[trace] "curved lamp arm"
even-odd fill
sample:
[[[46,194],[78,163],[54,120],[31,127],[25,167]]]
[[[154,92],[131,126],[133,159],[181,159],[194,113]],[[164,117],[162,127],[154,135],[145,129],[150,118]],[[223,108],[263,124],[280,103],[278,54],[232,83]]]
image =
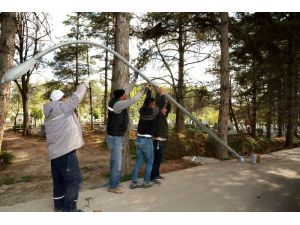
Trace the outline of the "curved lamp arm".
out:
[[[12,81],[20,77],[36,64],[38,59],[42,58],[42,57],[50,52],[55,50],[55,49],[63,47],[67,45],[78,44],[84,44],[97,46],[103,48],[111,53],[116,56],[127,65],[134,71],[138,73],[144,79],[153,86],[158,86],[154,83],[140,71],[133,66],[123,57],[118,53],[114,51],[106,46],[99,43],[88,41],[82,40],[77,41],[73,41],[63,42],[43,51],[32,58],[21,64],[12,68],[5,73],[2,79],[1,83]],[[203,130],[207,133],[216,141],[234,155],[240,162],[244,161],[243,157],[241,156],[229,146],[221,139],[211,130],[205,126],[195,117],[168,94],[165,96],[178,108],[199,126]]]

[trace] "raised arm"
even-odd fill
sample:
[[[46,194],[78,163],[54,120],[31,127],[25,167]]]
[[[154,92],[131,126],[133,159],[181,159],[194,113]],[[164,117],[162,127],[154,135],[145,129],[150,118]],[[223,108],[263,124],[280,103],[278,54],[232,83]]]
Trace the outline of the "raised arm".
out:
[[[140,93],[139,93],[130,99],[129,100],[125,100],[116,102],[113,108],[114,112],[118,114],[122,112],[122,110],[123,110],[129,107],[138,101],[148,89],[149,88],[143,87]]]
[[[69,111],[74,111],[77,107],[81,101],[86,91],[88,84],[88,82],[83,82],[82,84],[77,87],[76,91],[72,94],[71,98],[70,98],[63,102],[62,103],[60,106],[63,112],[66,113],[71,112]]]
[[[157,88],[156,91],[156,105],[158,106],[159,110],[159,111],[165,107],[166,103],[166,98],[164,89],[160,88]]]
[[[148,89],[144,102],[143,106],[144,104],[145,106],[147,99],[148,99],[152,97],[152,91],[149,89]]]
[[[169,102],[168,101],[166,107],[167,113],[166,111],[166,116],[168,116],[168,115],[171,110],[171,103]]]
[[[129,83],[128,87],[125,91],[125,92],[128,97],[130,93],[134,87],[136,82],[138,78],[138,74],[136,73],[134,73],[134,79]]]

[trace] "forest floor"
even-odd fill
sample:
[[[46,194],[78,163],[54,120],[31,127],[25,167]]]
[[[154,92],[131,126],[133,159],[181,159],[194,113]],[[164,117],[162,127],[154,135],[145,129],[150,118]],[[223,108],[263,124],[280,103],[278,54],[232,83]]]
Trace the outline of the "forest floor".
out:
[[[44,138],[30,136],[25,138],[19,133],[14,133],[8,130],[4,136],[3,149],[13,154],[14,157],[12,163],[6,168],[0,171],[0,206],[7,206],[25,202],[44,198],[48,198],[52,196],[52,181],[50,169],[50,163],[47,158],[46,142]],[[86,145],[77,151],[83,177],[82,190],[94,189],[107,184],[109,176],[109,166],[110,154],[104,142],[104,134],[90,132],[86,132],[84,136]],[[181,159],[167,160],[162,164],[161,171],[163,173],[179,170],[195,166],[195,164],[189,163]],[[125,180],[130,177],[124,177]],[[134,159],[131,163],[134,164]]]

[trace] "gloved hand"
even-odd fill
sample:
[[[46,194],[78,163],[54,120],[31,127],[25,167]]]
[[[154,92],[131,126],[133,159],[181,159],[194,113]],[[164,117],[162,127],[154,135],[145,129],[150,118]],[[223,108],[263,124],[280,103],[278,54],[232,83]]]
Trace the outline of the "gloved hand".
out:
[[[139,73],[138,72],[134,72],[134,79],[137,80],[138,78]]]
[[[141,90],[142,93],[146,94],[148,92],[149,88],[145,85],[144,85]]]

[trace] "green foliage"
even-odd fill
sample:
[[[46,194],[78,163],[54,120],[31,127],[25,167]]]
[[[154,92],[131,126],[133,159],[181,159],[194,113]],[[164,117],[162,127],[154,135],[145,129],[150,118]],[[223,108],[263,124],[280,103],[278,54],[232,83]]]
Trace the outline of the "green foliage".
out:
[[[61,90],[66,94],[67,94],[71,91],[70,89],[66,90],[66,87],[62,82],[58,81],[53,80],[49,81],[45,84],[43,85],[45,90],[42,96],[43,99],[49,101],[50,99],[51,92],[54,90]]]
[[[201,112],[200,116],[199,117],[202,122],[207,121],[209,125],[214,125],[212,124],[218,123],[218,119],[219,113],[215,108],[211,107],[205,107]]]
[[[43,111],[41,109],[33,108],[31,110],[30,116],[34,118],[36,120],[42,119],[43,117]]]
[[[15,178],[11,177],[6,177],[6,179],[5,177],[1,183],[1,185],[10,185],[15,183],[15,181],[16,183]]]
[[[11,164],[13,157],[14,156],[10,153],[6,151],[2,151],[0,154],[0,169],[3,169],[7,167],[7,165]]]
[[[100,117],[100,112],[96,110],[93,110],[93,116],[96,120],[97,119]]]
[[[92,95],[93,113],[93,117],[94,115],[95,119],[99,119],[100,117],[100,113],[99,113],[103,107],[102,103],[103,101],[103,91],[99,83],[97,82],[91,82],[90,85],[92,89]],[[90,93],[89,88],[86,92],[86,93],[80,104],[80,108],[79,106],[80,111],[80,115],[84,115],[84,117],[90,117]]]
[[[255,139],[248,135],[242,134],[234,134],[228,136],[228,143],[230,147],[231,147],[239,153],[243,155],[248,155],[252,153],[253,152],[257,153],[261,153],[264,151],[266,142],[262,139],[256,138]]]
[[[33,176],[31,175],[24,175],[26,176],[22,176],[20,179],[21,182],[31,182],[33,180]]]
[[[176,133],[175,129],[170,129],[168,140],[166,144],[164,155],[164,158],[167,160],[176,159],[180,159],[184,156],[203,156],[212,157],[213,155],[212,150],[208,148],[210,139],[209,141],[208,135],[204,134],[200,129],[196,128],[185,128],[182,133]]]
[[[76,45],[72,46],[68,46],[60,49],[56,53],[53,60],[49,65],[53,67],[55,76],[61,81],[65,81],[73,83],[74,86],[78,85],[83,76],[92,74],[92,64],[96,64],[95,63],[88,54],[88,50],[89,46],[85,45]],[[86,39],[86,34],[87,24],[85,16],[85,13],[77,12],[72,14],[67,15],[68,18],[64,22],[70,29],[65,38],[72,40],[82,40]],[[78,64],[75,63],[78,62]]]
[[[131,180],[132,175],[130,174],[125,175],[121,176],[120,181],[123,182]]]

